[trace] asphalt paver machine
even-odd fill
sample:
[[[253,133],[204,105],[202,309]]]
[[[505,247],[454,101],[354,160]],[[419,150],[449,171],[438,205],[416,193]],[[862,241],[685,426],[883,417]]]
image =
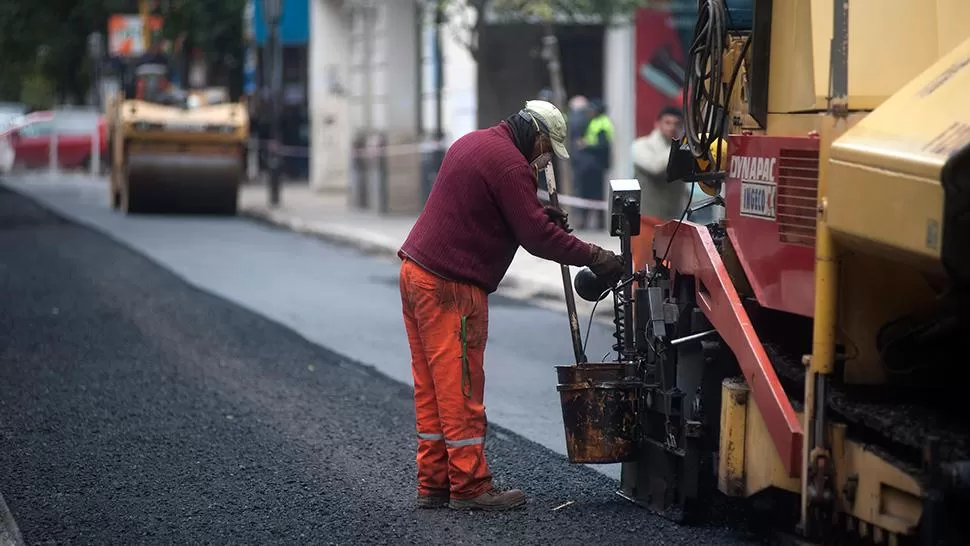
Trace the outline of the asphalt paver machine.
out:
[[[706,517],[718,497],[771,508],[771,522],[809,543],[970,544],[970,405],[965,399],[970,378],[970,113],[970,3],[963,0],[701,0],[687,68],[685,136],[673,144],[668,169],[670,183],[699,184],[710,197],[698,206],[724,206],[724,221],[700,226],[685,216],[656,227],[650,264],[633,264],[630,251],[639,225],[639,193],[625,181],[615,181],[610,199],[613,233],[620,237],[630,273],[617,287],[605,287],[586,269],[577,274],[575,288],[582,298],[598,302],[612,293],[616,327],[615,361],[557,366],[568,456],[572,463],[623,463],[619,495],[685,524]],[[751,17],[734,17],[744,7]]]

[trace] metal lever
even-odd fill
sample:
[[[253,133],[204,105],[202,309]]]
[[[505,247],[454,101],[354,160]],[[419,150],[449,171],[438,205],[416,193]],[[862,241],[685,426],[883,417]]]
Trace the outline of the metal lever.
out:
[[[688,213],[688,218],[695,213],[706,208],[716,205],[724,205],[725,203],[722,197],[718,195],[705,200],[700,203],[696,206],[691,208]]]
[[[576,309],[575,298],[572,285],[572,280],[568,265],[560,264],[564,287],[566,306],[575,358],[577,363],[582,364],[588,362],[583,348],[580,327]],[[546,179],[550,203],[554,207],[559,208],[558,193],[553,164],[551,160],[545,169]]]
[[[670,342],[671,345],[679,345],[679,344],[699,339],[717,333],[716,329],[710,330],[690,335],[675,339]]]

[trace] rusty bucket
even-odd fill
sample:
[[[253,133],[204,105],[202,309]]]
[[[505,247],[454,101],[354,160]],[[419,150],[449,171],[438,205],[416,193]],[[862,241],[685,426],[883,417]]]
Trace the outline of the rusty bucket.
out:
[[[626,365],[619,363],[587,363],[570,365],[556,366],[561,403],[568,458],[571,463],[590,464],[604,464],[634,461],[636,456],[635,411],[640,384],[636,379],[626,378]]]

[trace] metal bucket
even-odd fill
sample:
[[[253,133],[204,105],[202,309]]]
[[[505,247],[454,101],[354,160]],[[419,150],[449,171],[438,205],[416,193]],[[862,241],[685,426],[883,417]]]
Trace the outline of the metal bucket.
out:
[[[635,461],[636,456],[636,418],[635,411],[641,385],[639,381],[626,377],[626,365],[619,363],[587,363],[561,366],[556,366],[566,442],[568,459],[571,463],[604,464]]]

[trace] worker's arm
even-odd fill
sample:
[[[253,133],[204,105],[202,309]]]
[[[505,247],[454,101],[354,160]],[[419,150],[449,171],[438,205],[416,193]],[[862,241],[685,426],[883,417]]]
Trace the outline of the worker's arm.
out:
[[[491,183],[493,196],[520,245],[530,253],[538,257],[562,264],[576,266],[586,266],[591,263],[593,256],[592,247],[586,243],[568,233],[549,218],[538,198],[532,173],[527,166],[518,166],[510,169]]]
[[[640,169],[652,175],[658,176],[665,172],[669,156],[669,150],[655,145],[656,140],[651,137],[636,139],[632,146],[632,158],[635,165]]]

